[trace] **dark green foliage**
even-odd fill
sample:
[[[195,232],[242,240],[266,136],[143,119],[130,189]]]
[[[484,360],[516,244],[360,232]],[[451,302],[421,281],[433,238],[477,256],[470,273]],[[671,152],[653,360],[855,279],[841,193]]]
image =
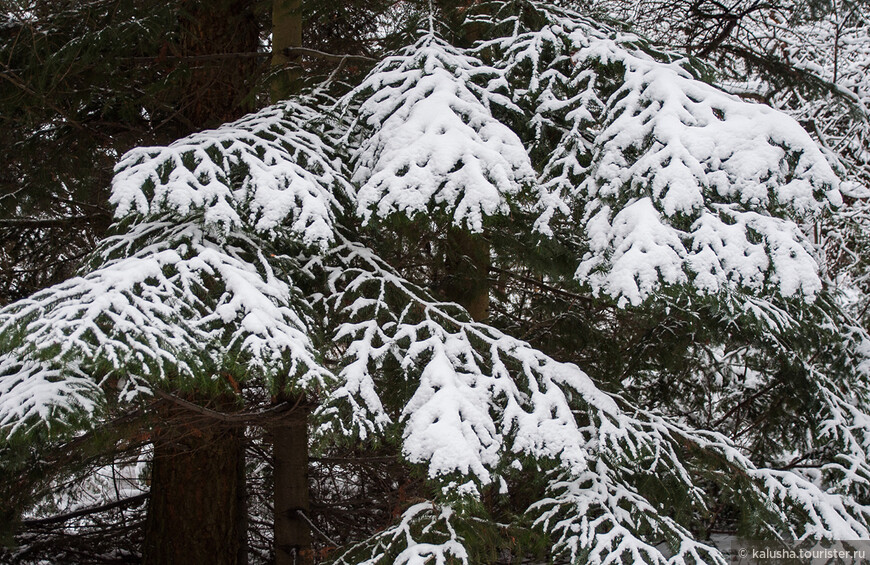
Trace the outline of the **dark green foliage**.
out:
[[[271,269],[293,288],[289,299],[316,351],[313,361],[334,372],[347,366],[348,345],[361,342],[365,322],[377,329],[368,346],[385,349],[368,360],[388,421],[361,441],[344,423],[354,418],[347,406],[319,414],[314,428],[332,436],[315,438],[313,464],[314,522],[326,532],[316,543],[329,555],[333,539],[343,545],[375,535],[342,559],[379,554],[388,562],[402,549],[387,538],[397,535],[440,544],[461,538],[473,564],[547,553],[558,540],[555,527],[547,535],[527,510],[547,496],[559,497],[557,459],[510,452],[492,466],[495,482],[483,486],[478,500],[439,488],[450,480],[474,482],[458,472],[432,479],[424,462],[402,462],[404,411],[435,351],[407,354],[417,339],[465,335],[470,345],[463,362],[492,374],[491,337],[498,329],[561,361],[577,363],[629,413],[645,412],[632,424],[648,433],[639,449],[594,445],[597,468],[567,487],[637,495],[614,503],[625,514],[645,508],[632,534],[678,547],[685,539],[707,539],[712,532],[772,536],[771,525],[807,524],[806,509],[782,500],[781,515],[767,506],[759,478],[724,454],[723,444],[707,445],[651,421],[658,414],[695,430],[717,432],[733,441],[754,465],[780,470],[805,469],[851,501],[868,502],[870,475],[849,465],[864,458],[862,424],[842,416],[870,399],[859,353],[864,335],[842,310],[832,289],[819,292],[814,302],[735,287],[715,293],[696,292],[691,282],[665,286],[632,307],[575,282],[576,265],[588,248],[582,237],[583,202],[568,199],[569,212],[551,222],[552,237],[533,231],[536,183],[528,182],[512,200],[507,214],[486,218],[480,235],[457,231],[445,206],[434,202],[412,219],[398,213],[359,228],[352,197],[341,193],[336,232],[374,250],[385,263],[381,272],[332,240],[320,255],[280,225],[270,234],[247,235],[209,226],[203,240],[256,267],[256,277]],[[0,124],[13,134],[0,142],[10,161],[8,177],[0,177],[0,268],[9,274],[0,301],[12,300],[68,276],[110,222],[104,207],[113,162],[130,146],[159,143],[230,120],[263,103],[264,6],[235,2],[162,4],[98,0],[21,6],[0,30],[0,60],[4,89],[0,91]],[[525,2],[432,2],[388,3],[377,1],[334,5],[307,3],[305,45],[326,52],[375,58],[429,24],[456,46],[478,45],[476,55],[489,65],[503,60],[497,46],[474,42],[498,35],[509,36],[508,24],[537,31],[548,22],[544,7]],[[565,98],[578,91],[594,92],[604,100],[619,92],[624,66],[594,62],[591,74],[580,80],[563,38],[539,52],[540,69],[525,60],[505,73],[509,80],[488,92],[508,97],[514,106],[494,104],[488,110],[521,138],[539,175],[559,147],[579,164],[563,176],[576,187],[589,175],[603,103],[589,103],[590,118],[569,124],[569,104],[532,123],[545,94]],[[23,436],[0,448],[0,523],[22,526],[17,517],[51,495],[58,481],[81,480],[85,463],[150,441],[148,425],[140,423],[81,435]],[[193,378],[168,372],[165,389],[230,414],[265,407],[286,396],[297,375],[273,372],[292,365],[289,353],[265,369],[239,343],[234,320],[211,320],[196,327],[215,339],[186,348],[171,362],[193,368]],[[106,239],[88,269],[159,244],[191,254],[192,243],[164,224],[204,225],[199,209],[185,216],[127,217],[113,226],[114,237],[155,221],[141,240]],[[257,436],[248,443],[253,556],[268,561],[271,475],[267,443]],[[208,272],[185,283],[189,301],[160,316],[197,321],[208,317],[233,295],[226,280]],[[728,55],[731,16],[705,17],[707,7],[696,2],[686,13],[709,22],[685,47],[700,56]],[[578,396],[571,397],[572,421],[593,436],[606,422]],[[490,303],[485,332],[454,304],[488,291]],[[218,182],[241,194],[252,169],[239,161],[223,168]],[[313,83],[335,71],[337,62],[310,54],[300,60]],[[749,52],[742,60],[777,85],[790,73]],[[503,362],[524,399],[534,383],[518,357]],[[159,373],[162,361],[130,356],[121,371]],[[639,37],[624,44],[670,63],[677,59]],[[329,86],[331,95],[347,90],[342,81],[366,68],[358,57]],[[616,207],[653,189],[637,182],[611,199]],[[713,67],[694,61],[679,63],[697,78],[711,79]],[[80,351],[42,350],[40,360],[70,361]],[[91,377],[113,373],[106,360],[84,360]],[[577,507],[565,495],[552,514],[577,519]],[[655,142],[649,135],[624,153],[631,162]],[[610,510],[598,498],[588,504],[588,518],[605,517]],[[243,231],[256,219],[250,202],[240,203]],[[419,332],[391,340],[398,324],[419,324]],[[418,508],[406,526],[386,526],[409,508]],[[96,320],[99,329],[112,336],[113,311]],[[282,147],[301,168],[310,166],[304,153]],[[194,172],[198,159],[192,151],[182,157],[182,167]],[[158,186],[151,178],[140,189],[150,203]],[[165,185],[174,169],[168,160],[156,173]],[[271,142],[285,134],[277,127],[256,134]],[[684,215],[671,223],[686,232],[695,218]],[[312,385],[305,402],[319,402],[325,391]],[[549,71],[550,84],[532,86],[541,68]],[[158,285],[149,278],[128,291],[134,294]],[[210,160],[224,161],[215,144],[204,152]],[[504,411],[507,396],[494,400],[490,412]],[[336,339],[339,323],[360,324]],[[455,516],[444,514],[449,508],[422,500],[454,503]],[[10,351],[23,337],[5,333]],[[796,157],[782,166],[790,181]],[[784,216],[790,212],[774,201],[769,208]],[[258,146],[251,154],[264,161],[267,149]],[[384,282],[396,272],[410,282]],[[475,86],[483,91],[490,77],[481,75]],[[357,523],[347,523],[350,511],[362,513]],[[854,430],[855,438],[829,431]],[[163,277],[179,275],[167,264]],[[47,155],[54,167],[32,156]],[[37,454],[28,447],[44,441]]]
[[[268,23],[263,21],[262,8],[245,2],[158,2],[115,0],[3,0],[0,10],[0,146],[5,165],[0,173],[0,303],[8,302],[69,277],[110,223],[110,213],[106,204],[115,162],[127,150],[138,145],[163,144],[198,129],[215,126],[238,117],[257,106],[256,87],[264,58],[258,56],[260,37]]]

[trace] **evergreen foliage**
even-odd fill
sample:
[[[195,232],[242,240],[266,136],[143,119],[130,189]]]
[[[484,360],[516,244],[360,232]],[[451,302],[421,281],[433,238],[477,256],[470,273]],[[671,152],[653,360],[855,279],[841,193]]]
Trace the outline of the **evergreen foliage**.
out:
[[[0,309],[0,473],[16,475],[25,451],[94,433],[122,409],[161,418],[156,402],[167,397],[228,418],[270,414],[282,398],[312,405],[313,453],[324,457],[357,446],[398,458],[407,492],[382,530],[344,537],[335,563],[494,563],[504,551],[581,563],[726,563],[709,537],[714,530],[766,538],[858,539],[870,537],[870,338],[851,304],[862,291],[854,263],[833,286],[822,246],[808,232],[816,224],[840,221],[856,195],[854,170],[784,113],[717,90],[713,68],[571,9],[525,0],[504,0],[460,8],[443,4],[410,10],[395,27],[402,44],[348,84],[331,75],[289,99],[227,124],[161,146],[132,148],[116,164],[110,199],[116,222],[77,275]],[[487,247],[492,264],[490,317],[474,321],[466,308],[439,295],[438,251],[458,230]],[[841,245],[860,255],[851,238],[842,236]]]
[[[265,57],[258,58],[261,31],[268,25],[258,4],[232,0],[162,3],[110,0],[4,0],[0,5],[0,125],[4,132],[0,144],[6,165],[0,175],[0,299],[4,304],[71,277],[111,224],[112,214],[107,202],[115,161],[128,150],[142,144],[165,144],[204,127],[213,127],[237,118],[257,107],[255,96]]]

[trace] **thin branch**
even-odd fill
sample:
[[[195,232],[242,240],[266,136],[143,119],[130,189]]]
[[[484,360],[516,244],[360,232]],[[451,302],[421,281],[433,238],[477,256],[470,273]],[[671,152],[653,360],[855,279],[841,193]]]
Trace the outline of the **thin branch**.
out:
[[[713,423],[712,428],[715,429],[723,423],[733,414],[738,410],[748,405],[753,402],[761,396],[771,391],[782,383],[776,380],[758,390],[747,398],[735,405],[722,416],[717,421]]]
[[[397,461],[397,456],[381,456],[379,457],[310,457],[309,461],[328,464],[335,464],[354,463],[361,464],[381,462],[389,463]]]
[[[250,412],[246,412],[226,413],[213,410],[188,401],[171,394],[154,388],[154,393],[160,397],[192,411],[216,420],[233,423],[244,423],[294,411],[299,406],[301,398],[294,404],[288,402],[284,402],[260,411]]]
[[[239,52],[235,53],[218,53],[198,55],[180,56],[169,55],[157,56],[152,56],[130,57],[123,59],[137,63],[164,62],[186,62],[191,61],[195,62],[210,61],[216,61],[238,59],[267,58],[271,56],[268,52]]]
[[[141,494],[119,500],[98,506],[90,507],[67,513],[46,518],[22,520],[22,525],[26,527],[35,527],[61,523],[77,518],[106,511],[116,508],[134,504],[146,500],[149,496],[151,492],[146,492]]]
[[[283,55],[290,57],[297,55],[304,55],[322,59],[337,63],[342,63],[343,61],[352,60],[374,63],[378,61],[377,59],[361,55],[339,54],[333,54],[313,49],[302,47],[287,47],[283,49]]]
[[[302,510],[297,510],[297,514],[306,522],[307,522],[311,529],[317,533],[323,538],[335,547],[339,547],[339,544],[333,540],[326,534],[315,525]]]
[[[542,289],[567,298],[579,300],[583,302],[589,303],[593,301],[591,297],[578,294],[563,290],[549,285],[541,281],[520,275],[508,270],[490,266],[489,270],[497,273],[506,275],[516,280],[537,286]]]
[[[0,228],[6,227],[27,228],[45,228],[64,227],[87,222],[92,220],[105,218],[103,215],[93,214],[95,215],[82,215],[54,218],[8,218],[0,219]]]

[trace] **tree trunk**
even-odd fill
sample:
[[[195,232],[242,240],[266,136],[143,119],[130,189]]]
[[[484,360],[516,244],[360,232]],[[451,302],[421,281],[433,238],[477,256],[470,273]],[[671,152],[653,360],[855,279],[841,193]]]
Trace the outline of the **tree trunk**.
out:
[[[268,433],[273,445],[274,526],[275,565],[308,565],[314,562],[310,527],[306,519],[310,514],[308,471],[308,408],[302,401],[285,418],[268,427]],[[271,82],[271,98],[274,103],[286,98],[295,91],[300,75],[300,67],[293,67],[298,57],[289,57],[283,52],[286,47],[302,47],[302,0],[273,0],[272,25],[272,54],[271,65],[276,73]]]
[[[184,57],[209,56],[219,54],[250,53],[258,50],[260,38],[260,25],[250,3],[246,0],[185,0],[177,43],[168,47],[171,54],[183,57],[178,70],[188,73],[182,87],[186,90],[177,99],[166,101],[176,107],[178,115],[193,131],[216,126],[237,119],[255,109],[251,95],[259,72],[257,58],[230,58],[199,61],[192,59],[185,62]]]
[[[456,302],[464,307],[475,321],[483,321],[488,315],[490,287],[488,277],[491,262],[489,244],[480,234],[474,234],[463,228],[451,226],[448,231],[444,245],[441,269],[443,273],[437,284],[437,290],[447,300]]]
[[[166,425],[155,432],[150,494],[143,552],[143,565],[170,565],[204,563],[211,565],[243,565],[246,561],[245,552],[244,427],[231,426],[172,407],[164,413]]]
[[[302,47],[302,0],[273,0],[272,27],[272,53],[271,66],[278,72],[273,78],[271,86],[271,98],[273,103],[285,98],[294,91],[295,83],[300,75],[298,67],[290,67],[299,57],[289,57],[283,53],[286,47]]]
[[[287,417],[269,430],[273,445],[274,508],[275,565],[308,565],[314,562],[310,527],[306,519],[310,514],[308,474],[308,427],[307,423],[308,407],[298,405]]]

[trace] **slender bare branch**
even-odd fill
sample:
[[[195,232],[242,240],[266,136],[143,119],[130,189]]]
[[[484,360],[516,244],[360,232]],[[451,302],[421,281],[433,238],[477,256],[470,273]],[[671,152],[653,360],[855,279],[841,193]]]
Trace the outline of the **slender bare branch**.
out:
[[[45,518],[35,519],[27,519],[22,521],[22,526],[29,527],[42,526],[61,523],[80,517],[86,516],[125,506],[132,505],[145,500],[149,497],[150,493],[146,492],[141,494],[114,501],[103,505],[89,507],[68,513],[58,515]]]
[[[313,49],[301,47],[288,47],[284,49],[285,56],[302,55],[323,59],[332,62],[341,63],[348,60],[354,60],[372,63],[377,62],[377,59],[361,55],[339,54],[333,54]]]

